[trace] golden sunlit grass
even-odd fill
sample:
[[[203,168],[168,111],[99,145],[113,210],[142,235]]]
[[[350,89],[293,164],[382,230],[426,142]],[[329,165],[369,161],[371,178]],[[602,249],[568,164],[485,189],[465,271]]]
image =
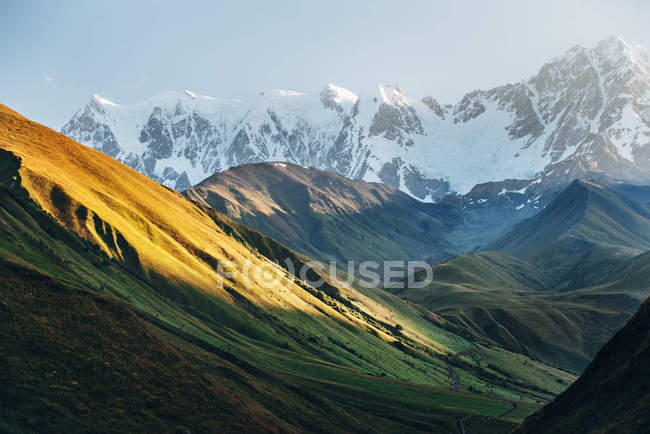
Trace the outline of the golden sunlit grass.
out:
[[[59,219],[61,223],[83,236],[91,238],[109,254],[115,254],[93,227],[92,218],[87,218],[84,226],[80,225],[78,219],[65,219],[63,213],[73,214],[76,207],[82,204],[122,235],[136,251],[145,270],[152,270],[170,280],[185,283],[202,290],[229,297],[221,288],[224,280],[213,267],[198,258],[194,251],[201,251],[221,262],[231,262],[236,269],[243,270],[245,265],[261,271],[235,275],[236,286],[247,289],[247,295],[255,299],[256,303],[307,310],[316,313],[295,294],[303,291],[293,287],[293,281],[285,278],[283,287],[268,287],[270,282],[281,280],[286,273],[278,267],[272,266],[263,258],[251,254],[249,250],[226,235],[214,221],[177,193],[164,187],[100,152],[84,147],[62,135],[19,116],[3,106],[0,110],[0,143],[2,147],[13,152],[24,160],[21,172],[24,185],[31,195],[45,210]],[[63,210],[51,199],[54,182],[71,199],[70,210]],[[273,276],[263,280],[264,273],[269,273]]]

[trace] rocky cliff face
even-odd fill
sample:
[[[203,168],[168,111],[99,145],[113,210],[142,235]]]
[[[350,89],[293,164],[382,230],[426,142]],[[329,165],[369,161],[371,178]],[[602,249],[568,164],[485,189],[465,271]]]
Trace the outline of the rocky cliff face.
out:
[[[171,188],[182,190],[219,171],[241,164],[268,161],[286,161],[331,171],[350,178],[384,182],[423,201],[437,201],[449,192],[468,194],[476,185],[490,183],[490,188],[478,188],[483,192],[495,189],[521,196],[516,205],[535,207],[535,198],[549,190],[558,190],[577,178],[605,175],[631,182],[650,182],[650,58],[647,51],[612,36],[592,48],[575,47],[545,65],[532,78],[492,89],[472,91],[454,105],[443,105],[435,97],[408,98],[399,86],[383,85],[359,94],[330,84],[314,95],[282,90],[265,91],[252,101],[223,101],[185,91],[181,93],[167,92],[132,106],[118,105],[96,95],[62,129],[63,133],[80,142],[103,151]]]

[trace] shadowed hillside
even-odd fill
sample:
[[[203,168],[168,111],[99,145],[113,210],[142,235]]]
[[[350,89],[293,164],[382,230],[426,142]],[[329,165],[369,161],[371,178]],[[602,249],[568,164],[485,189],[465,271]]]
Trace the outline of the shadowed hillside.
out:
[[[587,181],[574,181],[562,194],[537,215],[516,225],[513,230],[488,246],[488,249],[503,251],[546,267],[557,267],[576,261],[583,255],[594,249],[609,250],[622,250],[637,254],[650,248],[650,221],[648,217],[648,209],[644,204],[634,201],[630,201],[628,196],[602,185]]]
[[[574,372],[580,372],[589,362],[595,353],[628,318],[640,302],[640,297],[649,295],[647,289],[635,289],[623,282],[625,273],[607,276],[612,289],[591,288],[578,291],[559,292],[555,288],[563,282],[554,274],[501,252],[484,252],[476,255],[464,254],[453,258],[433,268],[433,280],[424,288],[408,288],[393,292],[400,297],[431,310],[457,326],[475,341],[495,344],[544,362]],[[416,274],[416,280],[422,277]]]
[[[459,218],[457,213],[445,211],[431,204],[423,203],[384,184],[348,179],[336,174],[288,163],[261,163],[243,165],[216,174],[182,193],[187,197],[208,205],[231,217],[268,235],[296,250],[321,261],[337,260],[344,268],[347,261],[391,261],[428,258],[436,262],[448,257],[455,252],[455,247],[444,239]]]
[[[554,401],[527,419],[523,426],[518,429],[516,433],[596,433],[638,433],[650,431],[650,399],[648,395],[650,380],[647,374],[647,369],[650,362],[650,301],[646,301],[624,328],[617,333],[598,353],[593,361],[578,380]]]

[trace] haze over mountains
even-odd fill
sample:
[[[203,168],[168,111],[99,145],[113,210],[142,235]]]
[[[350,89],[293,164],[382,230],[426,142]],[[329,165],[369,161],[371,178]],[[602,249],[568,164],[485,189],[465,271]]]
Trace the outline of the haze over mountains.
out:
[[[496,88],[470,92],[454,105],[445,105],[433,96],[411,97],[397,85],[381,85],[358,94],[334,85],[326,85],[320,93],[308,94],[284,90],[264,91],[254,101],[224,101],[188,92],[167,92],[132,106],[119,105],[96,95],[61,129],[63,133],[82,143],[100,150],[171,188],[183,190],[215,173],[240,164],[268,161],[286,161],[335,172],[352,179],[380,181],[425,201],[436,201],[449,192],[468,193],[477,183],[502,182],[498,191],[515,191],[522,195],[517,206],[536,207],[542,193],[561,189],[577,178],[592,178],[596,173],[637,183],[648,181],[650,165],[648,92],[650,85],[648,51],[613,36],[591,48],[575,47],[542,66],[536,76]]]

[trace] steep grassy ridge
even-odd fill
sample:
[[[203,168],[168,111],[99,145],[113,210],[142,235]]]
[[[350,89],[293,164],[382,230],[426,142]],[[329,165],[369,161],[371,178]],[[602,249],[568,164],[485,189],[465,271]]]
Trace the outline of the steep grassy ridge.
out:
[[[524,433],[638,433],[650,431],[650,397],[647,392],[650,387],[650,380],[647,374],[647,368],[650,361],[650,302],[646,301],[624,328],[617,333],[598,353],[593,361],[578,380],[566,391],[536,414],[530,416],[517,432]]]

